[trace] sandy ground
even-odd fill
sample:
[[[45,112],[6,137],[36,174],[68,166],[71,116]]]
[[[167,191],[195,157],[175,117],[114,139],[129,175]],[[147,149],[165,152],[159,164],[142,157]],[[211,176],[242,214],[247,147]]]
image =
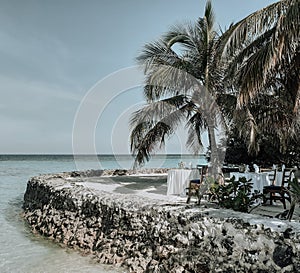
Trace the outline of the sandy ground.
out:
[[[84,178],[75,183],[82,185],[91,189],[99,190],[121,194],[133,194],[141,197],[142,198],[147,198],[164,201],[165,203],[186,204],[187,196],[171,195],[167,196],[167,175],[163,175],[140,175],[126,176],[104,177],[92,177]],[[282,203],[277,202],[272,205],[260,205],[251,211],[251,214],[255,215],[255,214],[263,216],[267,218],[271,218],[283,212],[284,210]],[[300,222],[300,208],[297,204],[293,217],[293,221]],[[201,205],[216,207],[216,204],[211,204],[203,200]],[[196,207],[197,200],[195,196],[191,201],[191,205]],[[287,209],[289,209],[289,202],[287,202]]]

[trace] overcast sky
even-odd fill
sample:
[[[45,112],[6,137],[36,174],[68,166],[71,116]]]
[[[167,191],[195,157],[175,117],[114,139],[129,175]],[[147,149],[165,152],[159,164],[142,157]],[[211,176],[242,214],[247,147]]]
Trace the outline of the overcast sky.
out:
[[[167,30],[170,25],[191,20],[193,21],[202,16],[205,4],[205,0],[126,0],[7,0],[0,0],[0,90],[1,94],[0,109],[0,120],[1,130],[0,153],[72,153],[72,135],[74,123],[81,113],[80,108],[97,87],[98,98],[103,98],[105,103],[101,102],[96,123],[90,124],[94,128],[95,148],[98,153],[128,153],[128,116],[142,101],[141,89],[135,88],[112,94],[109,88],[99,89],[97,83],[105,81],[107,77],[120,82],[120,70],[135,65],[135,58],[141,50],[143,45],[156,39]],[[266,0],[212,0],[216,15],[216,21],[223,27],[237,21],[252,12],[276,1]],[[179,135],[169,143],[167,152],[177,152],[177,144],[181,142]],[[82,123],[82,133],[86,129]],[[86,125],[89,124],[89,119],[85,119]],[[95,98],[93,103],[98,105]],[[86,152],[92,152],[87,148]]]

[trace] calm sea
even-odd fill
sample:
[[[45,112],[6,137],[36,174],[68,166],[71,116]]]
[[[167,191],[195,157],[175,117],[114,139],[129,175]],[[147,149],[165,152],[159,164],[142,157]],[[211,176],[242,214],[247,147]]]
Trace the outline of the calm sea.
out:
[[[133,164],[133,158],[128,155],[121,155],[115,156],[111,155],[91,156],[76,156],[75,158],[71,155],[0,155],[0,251],[0,272],[23,272],[27,273],[42,272],[92,272],[105,273],[122,272],[122,270],[107,266],[100,265],[92,261],[90,257],[83,257],[78,253],[72,250],[63,248],[52,242],[41,237],[32,234],[20,216],[22,209],[23,196],[26,189],[27,182],[30,177],[45,173],[53,173],[66,171],[90,169],[104,169],[131,168]],[[188,166],[206,163],[204,156],[180,155],[157,155],[152,158],[151,161],[144,166],[145,168],[166,167],[170,168],[177,167],[179,162],[183,162]]]

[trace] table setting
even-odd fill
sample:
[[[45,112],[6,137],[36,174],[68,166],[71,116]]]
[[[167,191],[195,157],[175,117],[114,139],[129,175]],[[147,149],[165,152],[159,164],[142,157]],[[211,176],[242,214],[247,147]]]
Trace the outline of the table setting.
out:
[[[175,169],[171,169],[168,171],[167,182],[167,195],[181,195],[185,194],[186,189],[189,185],[189,181],[193,179],[199,179],[200,175],[199,169],[197,168],[177,168]]]

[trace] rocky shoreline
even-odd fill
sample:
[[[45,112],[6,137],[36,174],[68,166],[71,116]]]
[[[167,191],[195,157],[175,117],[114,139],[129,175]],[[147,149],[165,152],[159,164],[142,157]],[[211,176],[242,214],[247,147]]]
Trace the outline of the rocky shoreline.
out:
[[[93,171],[64,173],[52,175],[43,175],[29,179],[24,197],[24,216],[33,231],[66,246],[77,249],[93,256],[99,263],[113,264],[121,266],[129,272],[172,272],[176,273],[185,272],[279,272],[300,272],[300,240],[299,223],[291,223],[277,219],[268,225],[261,219],[252,219],[249,215],[233,212],[222,214],[221,210],[211,208],[182,204],[128,194],[120,194],[93,189],[83,185],[87,181],[108,175],[117,175],[121,176],[130,174],[112,171]],[[156,174],[165,172],[168,170],[159,170]],[[152,170],[143,173],[152,173],[156,171]]]
[[[101,176],[108,177],[115,176],[119,176],[146,175],[159,175],[163,174],[167,175],[167,173],[169,169],[167,168],[152,168],[150,169],[141,169],[137,170],[129,169],[115,169],[95,170],[77,171],[69,172],[71,173],[62,174],[60,175],[66,176],[70,175],[72,177],[78,177],[76,176],[85,177],[94,177]]]

